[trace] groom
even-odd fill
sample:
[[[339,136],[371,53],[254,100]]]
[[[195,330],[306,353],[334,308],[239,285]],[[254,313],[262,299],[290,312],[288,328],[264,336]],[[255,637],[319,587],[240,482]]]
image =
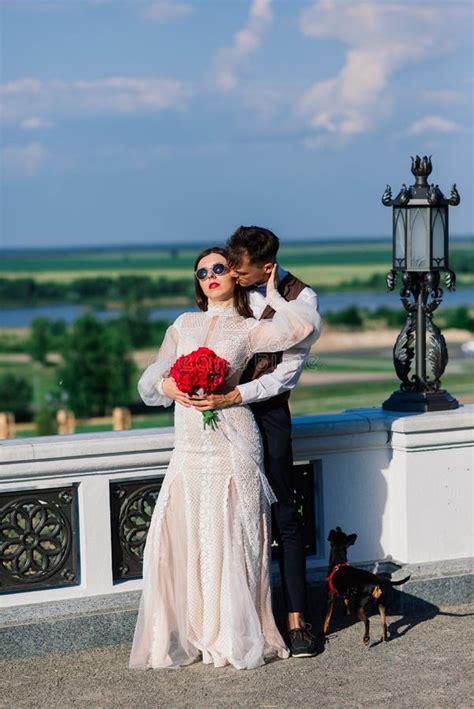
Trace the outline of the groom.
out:
[[[227,394],[207,396],[203,405],[215,409],[241,404],[250,404],[262,436],[264,450],[265,472],[278,501],[272,508],[274,526],[278,530],[282,552],[280,564],[282,586],[287,610],[291,652],[294,657],[310,657],[316,655],[316,642],[304,621],[305,593],[305,560],[301,530],[294,502],[293,459],[291,440],[291,420],[288,402],[291,389],[296,385],[303,370],[310,348],[302,344],[283,353],[258,353],[250,362],[241,378],[239,385]],[[266,285],[277,258],[279,240],[271,230],[255,226],[241,227],[228,240],[229,263],[236,274],[238,282],[249,289],[249,303],[255,318],[260,319],[271,319],[275,311],[266,304]],[[315,292],[294,276],[278,265],[278,291],[287,300],[300,300],[317,309],[318,303]]]

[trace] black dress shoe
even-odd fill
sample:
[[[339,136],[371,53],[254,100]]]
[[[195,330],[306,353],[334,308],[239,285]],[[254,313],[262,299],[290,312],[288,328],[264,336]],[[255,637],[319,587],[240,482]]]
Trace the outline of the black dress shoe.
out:
[[[301,658],[308,657],[312,657],[318,654],[316,638],[310,633],[312,625],[306,624],[303,628],[296,628],[289,631],[290,641],[290,650],[292,656]]]

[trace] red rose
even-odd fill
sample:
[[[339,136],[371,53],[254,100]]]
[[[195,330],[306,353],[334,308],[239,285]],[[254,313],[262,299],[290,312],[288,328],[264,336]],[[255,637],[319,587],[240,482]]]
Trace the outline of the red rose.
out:
[[[230,372],[230,367],[229,363],[207,347],[202,347],[186,355],[181,356],[173,365],[170,370],[170,376],[174,378],[179,389],[186,393],[195,393],[198,389],[202,389],[205,394],[214,393],[223,386]]]
[[[174,379],[179,390],[191,395],[200,390],[205,394],[215,393],[222,389],[230,372],[230,363],[220,357],[212,350],[206,347],[201,347],[186,355],[179,357],[170,369],[169,375]],[[214,411],[203,412],[204,426],[209,425],[215,427],[216,415]]]

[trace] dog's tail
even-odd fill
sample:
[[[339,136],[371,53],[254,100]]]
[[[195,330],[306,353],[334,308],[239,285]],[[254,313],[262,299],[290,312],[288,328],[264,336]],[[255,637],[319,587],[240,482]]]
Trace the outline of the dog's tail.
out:
[[[411,576],[410,575],[398,581],[394,581],[388,580],[388,583],[392,586],[397,586],[401,585],[405,583],[409,580]]]

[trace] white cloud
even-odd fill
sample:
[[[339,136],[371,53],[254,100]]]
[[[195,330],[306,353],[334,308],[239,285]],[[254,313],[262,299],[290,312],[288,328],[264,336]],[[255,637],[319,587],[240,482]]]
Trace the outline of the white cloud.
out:
[[[187,92],[181,82],[169,79],[130,78],[124,77],[112,77],[107,79],[88,81],[78,81],[73,83],[67,88],[73,95],[79,106],[86,111],[98,112],[125,113],[131,114],[152,111],[158,111],[175,106],[183,101],[187,97]]]
[[[265,30],[270,26],[273,18],[271,10],[271,0],[253,0],[250,9],[246,25],[234,35],[232,46],[222,48],[217,52],[216,83],[218,88],[224,91],[228,91],[237,87],[238,83],[239,71],[248,64],[250,56],[257,51],[263,42]]]
[[[25,146],[12,145],[6,146],[3,150],[3,159],[6,169],[15,174],[27,176],[31,177],[37,173],[44,163],[47,156],[47,152],[39,142],[33,142]]]
[[[6,96],[13,96],[25,93],[34,94],[38,94],[42,88],[42,82],[39,81],[30,77],[26,77],[21,79],[20,79],[1,85],[1,93]]]
[[[28,77],[0,85],[0,97],[2,113],[6,121],[21,123],[28,120],[32,114],[47,122],[49,115],[137,114],[154,113],[167,109],[181,108],[192,94],[192,90],[182,82],[172,79],[125,77],[118,76],[95,80],[57,81],[42,82]]]
[[[300,28],[303,34],[317,38],[334,38],[347,46],[344,64],[336,75],[316,83],[305,92],[298,107],[299,114],[307,119],[316,136],[307,140],[307,147],[320,147],[328,141],[342,142],[356,135],[372,131],[382,119],[390,114],[392,108],[389,86],[391,80],[401,69],[453,50],[454,46],[463,40],[464,29],[459,29],[458,24],[468,20],[469,8],[454,5],[444,14],[436,4],[416,5],[405,2],[392,2],[321,0],[302,12],[300,16]]]
[[[170,2],[170,0],[160,0],[158,1],[146,6],[141,10],[140,14],[143,19],[150,20],[156,22],[163,22],[182,19],[193,11],[193,8],[190,4],[181,2]]]
[[[34,130],[47,129],[52,127],[55,125],[50,121],[45,119],[39,116],[31,116],[21,121],[20,126],[23,130]]]
[[[427,116],[412,123],[407,129],[407,133],[411,135],[417,135],[423,133],[429,134],[434,132],[445,133],[451,133],[460,131],[460,126],[453,121],[436,115],[431,116]]]
[[[470,96],[459,90],[450,88],[448,89],[425,89],[422,93],[423,98],[434,103],[450,105],[463,103],[469,100]]]

